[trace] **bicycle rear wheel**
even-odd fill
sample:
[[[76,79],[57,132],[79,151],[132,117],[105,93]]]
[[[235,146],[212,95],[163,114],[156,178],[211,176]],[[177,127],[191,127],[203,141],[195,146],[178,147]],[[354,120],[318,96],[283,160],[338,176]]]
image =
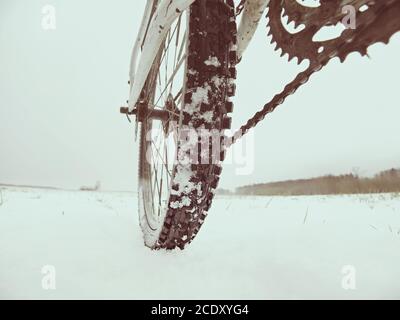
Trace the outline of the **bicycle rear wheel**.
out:
[[[139,166],[139,216],[146,246],[155,249],[166,249],[183,248],[194,239],[204,221],[212,202],[222,169],[220,164],[224,157],[224,153],[220,138],[217,146],[221,150],[215,158],[215,150],[204,154],[204,142],[197,136],[193,139],[182,133],[184,129],[209,131],[213,130],[208,142],[230,128],[230,119],[227,115],[232,112],[233,106],[229,99],[235,92],[234,78],[236,78],[236,26],[233,0],[198,0],[193,3],[188,12],[184,12],[172,26],[149,74],[142,97],[147,107],[146,115],[157,114],[157,110],[167,111],[168,117],[156,117],[146,116],[141,120],[140,133]],[[194,149],[201,151],[194,160],[191,153],[190,161],[183,161]]]

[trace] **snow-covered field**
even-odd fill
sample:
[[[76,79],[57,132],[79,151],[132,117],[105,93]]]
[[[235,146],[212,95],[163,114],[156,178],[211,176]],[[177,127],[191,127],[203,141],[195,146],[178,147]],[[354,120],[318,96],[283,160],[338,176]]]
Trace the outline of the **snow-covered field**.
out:
[[[218,197],[203,228],[195,241],[185,251],[153,252],[143,246],[137,219],[136,196],[130,193],[80,192],[14,188],[3,188],[0,200],[0,298],[47,299],[71,298],[80,299],[92,298],[147,299],[222,299],[335,298],[353,299],[364,298],[400,298],[400,197],[396,195],[319,196],[309,197]],[[42,280],[54,266],[56,290],[42,288]]]

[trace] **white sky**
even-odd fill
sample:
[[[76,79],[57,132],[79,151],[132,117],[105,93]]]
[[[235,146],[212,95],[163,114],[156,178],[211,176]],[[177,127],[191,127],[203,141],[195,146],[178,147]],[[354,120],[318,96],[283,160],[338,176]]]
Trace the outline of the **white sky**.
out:
[[[94,184],[99,179],[105,189],[122,190],[137,190],[137,145],[133,140],[133,126],[118,112],[128,96],[127,79],[130,53],[139,24],[145,1],[121,0],[117,1],[71,0],[0,0],[0,182],[7,183],[49,185],[71,188]],[[389,46],[375,45],[370,50],[371,59],[353,55],[343,64],[334,61],[312,79],[254,131],[254,151],[249,154],[248,163],[255,163],[251,175],[236,175],[237,166],[230,164],[225,165],[220,187],[232,188],[245,184],[328,174],[347,173],[356,170],[362,174],[372,174],[382,169],[400,166],[400,144],[398,82],[400,38],[399,34],[393,37]],[[288,63],[275,52],[266,36],[264,18],[255,39],[246,53],[238,69],[239,76],[233,123],[236,128],[264,104],[302,69],[294,62]],[[45,31],[41,28],[42,8],[46,3],[56,7],[57,30]]]

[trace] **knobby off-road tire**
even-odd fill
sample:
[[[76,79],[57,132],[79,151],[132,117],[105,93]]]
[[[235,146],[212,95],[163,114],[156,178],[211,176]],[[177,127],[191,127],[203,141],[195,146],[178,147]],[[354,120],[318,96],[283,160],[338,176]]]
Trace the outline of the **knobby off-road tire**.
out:
[[[237,34],[235,18],[235,12],[233,0],[196,0],[190,8],[188,31],[189,29],[185,74],[184,95],[180,120],[182,125],[196,130],[200,129],[213,130],[223,135],[224,130],[230,128],[231,120],[228,115],[233,110],[233,104],[229,100],[235,93],[236,64],[237,60],[236,47],[236,38]],[[225,156],[223,145],[216,159],[210,149],[209,162],[205,164],[199,153],[199,163],[183,163],[175,158],[172,173],[169,189],[169,194],[166,208],[159,214],[158,223],[151,223],[146,208],[146,193],[143,189],[151,175],[152,167],[146,164],[146,151],[149,147],[146,137],[146,132],[151,125],[145,122],[141,124],[140,143],[139,174],[140,191],[139,189],[140,222],[144,235],[145,244],[153,249],[166,249],[183,248],[194,239],[202,225],[212,202],[222,169],[221,164]],[[178,159],[185,155],[189,147],[193,149],[193,144],[200,150],[204,148],[199,140],[193,141],[186,139],[178,138]]]

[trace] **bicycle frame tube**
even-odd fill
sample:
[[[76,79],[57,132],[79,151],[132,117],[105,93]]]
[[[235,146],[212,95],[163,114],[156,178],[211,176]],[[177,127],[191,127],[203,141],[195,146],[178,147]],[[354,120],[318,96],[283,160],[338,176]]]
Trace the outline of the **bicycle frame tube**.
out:
[[[151,12],[155,2],[155,0],[147,0],[147,1],[144,14],[142,20],[138,35],[135,42],[131,57],[130,69],[129,78],[130,76],[130,81],[133,85],[137,65],[137,61],[139,54],[140,49],[143,44],[147,28],[151,16]]]
[[[238,30],[238,35],[237,44],[238,42],[237,53],[239,60],[247,48],[255,33],[259,24],[259,22],[264,12],[270,1],[271,0],[247,0],[245,4],[243,15],[240,22]]]
[[[179,17],[180,13],[186,10],[195,0],[163,0],[159,2],[146,33],[146,29],[148,24],[153,6],[156,0],[148,0],[144,16],[137,41],[136,41],[131,60],[131,67],[130,74],[131,88],[128,106],[130,112],[134,109],[154,60],[173,22]],[[145,33],[147,34],[143,45],[140,63],[136,70],[136,64],[140,46]]]
[[[155,58],[173,22],[179,17],[180,13],[186,10],[196,0],[147,0],[146,6],[139,33],[132,52],[130,70],[130,94],[128,104],[129,112],[133,111],[144,85]],[[238,57],[241,57],[251,40],[258,26],[259,21],[270,0],[247,0],[245,6],[238,32]],[[152,17],[151,14],[155,4],[157,4],[157,8]],[[140,58],[140,63],[138,64],[138,60],[140,48],[142,48],[142,52]]]

